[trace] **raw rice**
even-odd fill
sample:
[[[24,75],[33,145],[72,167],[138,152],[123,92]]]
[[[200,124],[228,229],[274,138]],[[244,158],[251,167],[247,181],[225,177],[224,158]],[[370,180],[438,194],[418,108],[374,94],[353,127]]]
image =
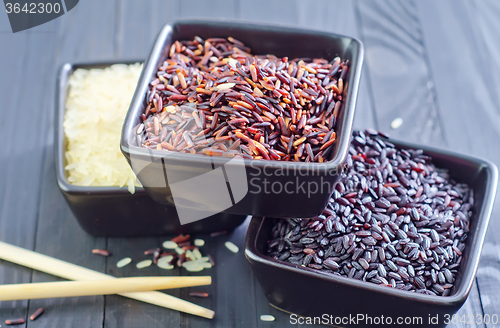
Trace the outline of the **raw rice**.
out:
[[[168,57],[159,68],[149,85],[147,96],[147,107],[142,115],[143,123],[138,127],[137,144],[148,149],[194,153],[215,156],[233,157],[241,154],[242,158],[308,162],[322,162],[330,158],[336,141],[335,127],[347,94],[349,61],[336,56],[333,60],[298,58],[289,60],[288,57],[279,58],[273,55],[253,56],[249,47],[220,38],[211,38],[206,40],[196,37],[191,41],[177,41],[171,46]]]
[[[201,253],[198,249],[194,249],[192,252],[192,253],[194,257],[194,259],[200,259],[202,258],[202,254]]]
[[[129,257],[125,257],[127,258],[124,258],[118,261],[116,265],[119,269],[120,268],[124,267],[132,262],[132,259]]]
[[[145,268],[151,266],[152,262],[152,260],[144,260],[136,264],[136,267],[139,269]]]
[[[191,292],[190,291],[189,296],[200,297],[204,298],[209,297],[209,294],[205,292]]]
[[[271,315],[261,315],[260,318],[261,321],[272,322],[270,321],[275,321],[275,317]]]
[[[194,245],[198,247],[201,247],[205,245],[205,241],[202,239],[195,239],[194,241]]]
[[[25,319],[23,318],[20,318],[16,319],[11,319],[5,320],[5,324],[8,325],[14,325],[23,324],[25,323]]]
[[[239,249],[238,246],[237,246],[233,243],[229,241],[225,242],[226,249],[227,247],[231,252],[236,253],[238,253]]]
[[[112,254],[107,250],[97,249],[93,249],[92,252],[94,254],[106,257],[110,256]]]
[[[285,261],[297,267],[305,267],[393,288],[435,296],[450,296],[459,273],[474,208],[474,192],[467,184],[454,182],[448,170],[436,167],[432,162],[432,158],[422,150],[398,148],[384,134],[371,129],[354,132],[346,163],[328,204],[321,215],[309,219],[301,218],[277,219],[272,228],[272,236],[268,243],[268,255],[279,261]]]
[[[35,320],[43,314],[44,310],[43,308],[40,308],[34,312],[30,317],[30,320],[33,321]]]
[[[195,261],[190,261],[188,262],[184,262],[182,265],[187,271],[192,272],[198,272],[203,270],[204,268],[205,267],[201,264]]]
[[[170,241],[166,241],[163,243],[163,247],[167,249],[174,249],[178,248],[178,244],[176,242]]]
[[[403,119],[398,117],[399,118],[394,119],[391,123],[391,128],[394,129],[398,129],[403,123]]]
[[[69,89],[63,126],[67,142],[65,157],[67,164],[65,168],[68,172],[68,182],[74,185],[87,186],[127,186],[130,193],[135,193],[135,186],[141,186],[133,172],[120,150],[120,139],[123,120],[127,111],[143,66],[137,63],[132,65],[117,64],[104,69],[78,69],[69,77]]]
[[[170,270],[174,268],[174,265],[171,264],[172,259],[173,261],[173,256],[169,255],[171,256],[166,256],[159,259],[157,263],[157,266],[163,269]]]

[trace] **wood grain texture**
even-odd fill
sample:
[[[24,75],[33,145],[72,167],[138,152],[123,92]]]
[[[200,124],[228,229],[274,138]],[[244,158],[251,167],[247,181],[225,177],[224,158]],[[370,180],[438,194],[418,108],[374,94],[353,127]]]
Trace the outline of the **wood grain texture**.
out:
[[[166,23],[179,17],[181,9],[179,0],[157,0],[151,1],[145,6],[143,2],[134,0],[119,1],[116,8],[118,17],[116,22],[117,26],[117,55],[119,58],[132,59],[145,59],[149,53],[154,41],[162,26]]]
[[[494,87],[500,86],[500,44],[497,37],[500,32],[500,21],[498,18],[500,14],[500,4],[498,1],[486,0],[479,1],[475,0],[472,4],[472,10],[469,12],[473,15],[470,19],[474,20],[470,23],[478,25],[474,30],[476,39],[481,40],[482,46],[478,54],[483,57],[484,64],[489,68],[481,73],[490,89],[489,94],[496,106],[497,113],[499,110],[498,106],[500,103],[500,94],[497,92],[492,92]]]
[[[86,62],[98,60],[114,60],[118,51],[117,42],[117,24],[118,20],[117,5],[117,0],[102,1],[96,0],[89,0],[85,1],[80,1],[75,9],[58,18],[60,22],[60,27],[57,34],[58,38],[57,47],[58,63],[73,62]]]
[[[410,1],[369,1],[361,0],[356,2],[356,7],[362,33],[362,39],[365,45],[365,73],[368,75],[380,129],[399,139],[434,145],[444,145],[445,141],[442,131],[442,125],[435,99],[435,92],[424,52],[424,47],[415,8]],[[401,118],[405,121],[402,126],[395,131],[390,128],[391,122],[397,118]]]
[[[42,190],[36,239],[35,251],[47,255],[72,263],[101,272],[105,271],[105,258],[90,253],[92,249],[97,248],[102,249],[106,247],[104,238],[95,238],[84,232],[78,224],[76,219],[71,212],[57,185],[54,169],[54,155],[53,145],[45,147],[46,153],[44,168]],[[27,327],[63,328],[68,327],[101,327],[103,320],[104,296],[88,296],[80,297],[30,300],[29,305],[29,311],[30,315],[42,306],[47,313],[35,321],[29,321]],[[41,272],[33,271],[32,282],[38,282],[59,281],[64,280]]]
[[[180,17],[185,18],[234,18],[238,8],[239,4],[239,0],[208,0],[204,1],[194,0],[181,0],[181,6]]]
[[[38,222],[35,251],[93,269],[101,272],[105,272],[105,260],[91,253],[92,248],[105,248],[105,238],[93,238],[82,230],[66,204],[57,185],[54,171],[53,138],[54,104],[56,70],[65,62],[74,62],[113,58],[116,51],[114,30],[109,28],[109,20],[115,20],[115,1],[85,1],[79,3],[78,7],[56,20],[59,25],[56,33],[57,41],[52,47],[53,51],[50,61],[49,70],[44,79],[47,88],[44,98],[47,104],[42,113],[49,119],[42,124],[46,127],[51,127],[49,131],[40,136],[40,140],[47,145],[41,150],[46,152],[46,159],[44,164],[43,183]],[[31,327],[102,327],[104,312],[104,298],[100,296],[90,297],[38,300],[30,301],[28,313],[32,313],[42,306],[48,312],[37,321],[26,323]],[[54,281],[59,279],[39,272],[33,272],[33,281]],[[44,44],[39,44],[37,51],[43,51]]]
[[[239,8],[238,17],[247,21],[253,21],[270,24],[284,24],[290,26],[295,26],[303,28],[321,30],[354,37],[360,39],[361,34],[356,23],[356,16],[352,2],[347,2],[339,0],[330,1],[328,0],[318,0],[306,1],[296,0],[290,1],[286,0],[276,1],[256,0],[258,1],[242,1]],[[373,108],[368,87],[368,83],[366,71],[366,61],[361,78],[357,102],[354,125],[354,129],[363,129],[368,127],[379,128],[374,115]],[[277,11],[281,14],[276,15]]]
[[[0,239],[5,242],[33,250],[42,173],[45,139],[49,122],[47,115],[48,102],[44,100],[46,93],[51,91],[45,82],[55,69],[52,61],[56,41],[54,33],[33,33],[11,34],[0,34],[2,48],[7,47],[11,51],[2,51],[0,57],[2,77],[0,84],[0,107],[4,116],[1,125],[3,140],[0,150],[1,157],[0,162]],[[13,283],[30,282],[32,270],[0,261],[0,283]],[[24,301],[0,302],[0,322],[8,318],[26,317],[28,302]],[[31,75],[31,83],[40,87],[24,89],[18,86],[28,86],[26,76]],[[38,53],[37,57],[28,56],[34,52]]]
[[[360,0],[357,4],[366,50],[367,71],[370,79],[378,121],[381,129],[400,139],[436,146],[448,146],[447,137],[444,131],[450,124],[440,117],[449,117],[442,114],[437,99],[431,67],[428,60],[428,51],[425,47],[419,14],[414,3],[407,1],[384,1],[372,2]],[[465,305],[456,315],[460,316],[481,312],[481,306],[476,284]],[[391,121],[400,116],[405,122],[399,129],[390,131]],[[457,327],[466,327],[468,324],[459,323],[450,326]],[[435,49],[433,53],[441,50]]]
[[[452,1],[418,1],[417,5],[424,35],[425,45],[428,50],[429,58],[435,80],[439,104],[446,121],[444,130],[451,148],[458,151],[486,158],[500,166],[500,154],[497,149],[500,142],[500,109],[498,99],[498,92],[500,85],[498,79],[500,46],[497,36],[500,31],[497,20],[494,16],[499,10],[499,2],[489,1],[463,2],[459,7]],[[484,314],[498,314],[500,303],[498,296],[500,289],[500,258],[497,253],[500,239],[496,233],[500,227],[498,219],[500,212],[498,193],[493,211],[477,275],[478,287]]]

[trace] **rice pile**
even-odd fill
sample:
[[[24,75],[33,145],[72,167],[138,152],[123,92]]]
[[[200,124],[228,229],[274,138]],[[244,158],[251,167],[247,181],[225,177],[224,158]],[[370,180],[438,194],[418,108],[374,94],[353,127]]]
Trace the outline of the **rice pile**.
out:
[[[140,186],[135,175],[120,151],[120,140],[122,125],[140,75],[142,64],[137,63],[132,65],[117,64],[104,69],[76,69],[69,79],[69,93],[66,103],[66,109],[63,127],[68,143],[67,149],[65,154],[68,164],[65,168],[69,173],[68,181],[72,184],[83,186],[127,186],[130,193],[135,193],[135,186]]]

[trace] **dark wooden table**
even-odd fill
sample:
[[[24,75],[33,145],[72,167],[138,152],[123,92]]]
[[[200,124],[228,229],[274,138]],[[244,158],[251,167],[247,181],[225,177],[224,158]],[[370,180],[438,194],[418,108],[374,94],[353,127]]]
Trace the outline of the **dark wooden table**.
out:
[[[166,238],[121,239],[92,237],[81,229],[64,201],[55,181],[53,147],[55,72],[62,63],[98,60],[116,60],[145,58],[158,31],[165,22],[180,17],[219,17],[278,23],[334,32],[359,37],[365,44],[365,64],[360,87],[355,124],[356,128],[374,127],[401,139],[445,148],[486,158],[500,166],[500,19],[500,2],[496,0],[458,1],[454,0],[348,1],[334,0],[297,1],[281,0],[226,1],[218,0],[105,0],[83,0],[71,11],[50,23],[12,35],[5,12],[0,13],[0,127],[2,138],[0,145],[0,240],[113,275],[162,274],[158,269],[116,271],[114,261],[126,256],[139,257],[144,250],[156,246]],[[215,327],[289,327],[289,316],[269,306],[242,252],[230,254],[222,244],[230,239],[242,249],[248,221],[231,234],[214,238],[202,236],[208,242],[206,247],[217,259],[217,265],[209,271],[215,281],[212,287],[198,289],[211,293],[208,299],[191,299],[185,290],[171,292],[176,296],[193,301],[216,311],[216,318],[211,321],[116,296],[0,302],[0,326],[9,318],[26,317],[40,307],[46,308],[46,314],[37,321],[26,323],[30,327]],[[459,315],[500,314],[500,238],[495,234],[500,228],[500,203],[497,198],[476,279],[469,297]],[[57,278],[0,260],[0,284],[51,281]],[[113,250],[113,257],[107,259],[90,254],[93,247]],[[275,323],[260,322],[260,314],[273,314],[276,318]],[[399,129],[391,130],[390,123],[399,116],[405,121]],[[457,323],[454,327],[491,327],[495,325]]]

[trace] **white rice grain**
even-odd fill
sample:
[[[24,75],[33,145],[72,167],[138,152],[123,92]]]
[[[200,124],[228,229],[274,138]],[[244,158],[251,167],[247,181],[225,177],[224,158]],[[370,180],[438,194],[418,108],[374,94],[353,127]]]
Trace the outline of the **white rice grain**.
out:
[[[195,239],[194,241],[194,245],[198,247],[201,247],[205,245],[205,241],[202,239]]]
[[[69,79],[69,89],[67,98],[63,128],[67,143],[65,158],[67,162],[65,169],[68,173],[68,182],[74,185],[85,186],[127,186],[130,193],[135,193],[135,186],[140,186],[135,175],[120,150],[120,141],[122,125],[143,66],[138,63],[131,65],[116,64],[104,69],[76,69]]]
[[[239,249],[238,246],[237,246],[233,243],[229,241],[226,241],[225,244],[226,248],[228,248],[231,252],[236,253],[238,253]]]
[[[199,272],[203,270],[204,268],[202,264],[196,262],[190,261],[188,262],[184,262],[182,266],[188,271],[191,272]]]
[[[173,265],[169,263],[173,260],[173,256],[169,255],[171,256],[165,256],[159,259],[157,263],[157,266],[161,268],[166,270],[170,270],[174,268],[174,265]]]
[[[194,249],[192,252],[193,255],[195,260],[201,259],[202,258],[202,254],[201,253],[198,249]]]
[[[152,262],[152,260],[144,260],[136,264],[136,267],[139,269],[141,269],[151,266]]]
[[[394,119],[391,123],[391,128],[394,129],[398,129],[403,123],[403,119],[401,118],[398,118]]]
[[[163,247],[166,249],[174,249],[178,248],[178,244],[176,242],[170,241],[166,241],[163,243]]]
[[[275,321],[275,317],[271,315],[261,315],[260,318],[261,322],[262,321],[270,322]]]
[[[132,259],[129,257],[125,257],[127,258],[124,258],[117,262],[116,266],[119,268],[120,268],[124,267],[132,262]]]

